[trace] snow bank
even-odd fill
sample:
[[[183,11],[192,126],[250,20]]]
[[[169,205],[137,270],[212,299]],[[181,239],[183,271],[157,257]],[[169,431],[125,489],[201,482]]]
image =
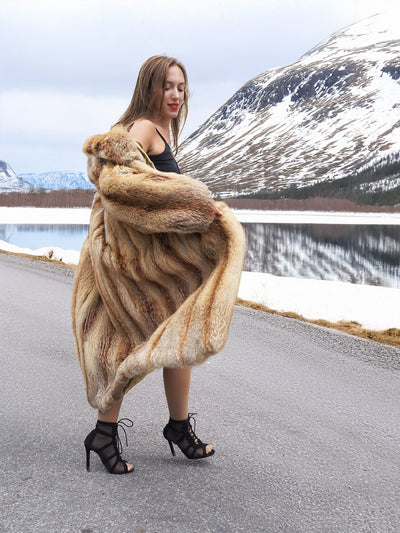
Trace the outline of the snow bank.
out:
[[[400,225],[400,213],[378,213],[344,212],[303,211],[277,211],[237,210],[233,209],[237,217],[242,223],[273,223],[304,224],[340,224],[363,225]]]
[[[77,265],[79,261],[80,252],[75,250],[65,250],[61,248],[57,247],[44,247],[34,250],[27,248],[21,248],[17,246],[7,243],[6,241],[0,240],[0,250],[8,251],[13,253],[22,254],[26,254],[36,256],[43,256],[53,260],[58,260],[63,262],[67,264]]]
[[[298,223],[305,224],[345,224],[368,225],[400,225],[400,213],[366,213],[344,212],[304,211],[249,210],[232,209],[241,223],[285,223],[294,224]],[[89,224],[91,208],[43,208],[21,207],[0,207],[0,224]]]
[[[22,207],[0,207],[0,224],[85,224],[89,224],[91,208],[44,208]]]
[[[393,327],[400,328],[400,289],[354,284],[342,282],[273,276],[269,274],[254,272],[243,272],[239,290],[239,298],[259,303],[277,311],[289,311],[294,312],[308,319],[324,319],[332,322],[347,321],[353,321],[357,322],[367,329],[376,330],[385,330]]]

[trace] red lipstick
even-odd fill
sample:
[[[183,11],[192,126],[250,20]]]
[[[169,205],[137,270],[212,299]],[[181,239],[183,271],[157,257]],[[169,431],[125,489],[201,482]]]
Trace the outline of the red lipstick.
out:
[[[171,108],[176,111],[177,109],[178,111],[179,105],[177,102],[176,104],[174,103],[170,104],[168,104],[170,108],[171,106]]]

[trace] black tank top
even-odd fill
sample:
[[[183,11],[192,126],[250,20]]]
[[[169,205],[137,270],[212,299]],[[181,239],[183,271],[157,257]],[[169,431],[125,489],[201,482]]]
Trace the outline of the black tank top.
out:
[[[181,172],[168,144],[160,132],[156,129],[157,132],[165,143],[165,147],[163,153],[153,155],[149,155],[149,158],[153,163],[157,170],[164,172],[174,172],[180,174]]]

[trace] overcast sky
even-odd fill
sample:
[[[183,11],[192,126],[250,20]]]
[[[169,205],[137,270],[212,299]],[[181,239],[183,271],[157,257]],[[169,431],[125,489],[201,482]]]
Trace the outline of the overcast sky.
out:
[[[188,72],[191,95],[188,121],[182,139],[198,127],[249,79],[271,68],[289,64],[336,31],[361,19],[396,6],[399,0],[334,0],[330,3],[313,0],[204,0],[200,2],[187,0],[72,0],[61,2],[50,0],[0,0],[1,33],[0,38],[1,85],[0,90],[0,159],[8,162],[17,173],[57,170],[85,170],[86,162],[80,148],[88,135],[105,131],[118,119],[129,103],[140,66],[150,55],[163,54],[175,56],[183,62]]]

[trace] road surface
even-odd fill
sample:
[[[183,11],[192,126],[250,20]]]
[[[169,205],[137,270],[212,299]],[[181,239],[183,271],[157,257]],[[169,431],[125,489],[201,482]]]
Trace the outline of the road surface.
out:
[[[127,476],[110,476],[92,453],[92,472],[86,473],[83,439],[95,424],[95,413],[86,403],[82,377],[76,359],[70,321],[70,304],[74,271],[37,261],[0,254],[1,345],[0,532],[79,532],[83,533],[132,532],[400,532],[400,350],[287,318],[237,307],[226,349],[193,372],[191,409],[197,413],[197,434],[216,447],[216,455],[203,461],[189,461],[181,454],[173,459],[161,431],[168,418],[160,371],[154,372],[127,394],[121,414],[134,420],[123,456],[135,464],[135,472]]]

